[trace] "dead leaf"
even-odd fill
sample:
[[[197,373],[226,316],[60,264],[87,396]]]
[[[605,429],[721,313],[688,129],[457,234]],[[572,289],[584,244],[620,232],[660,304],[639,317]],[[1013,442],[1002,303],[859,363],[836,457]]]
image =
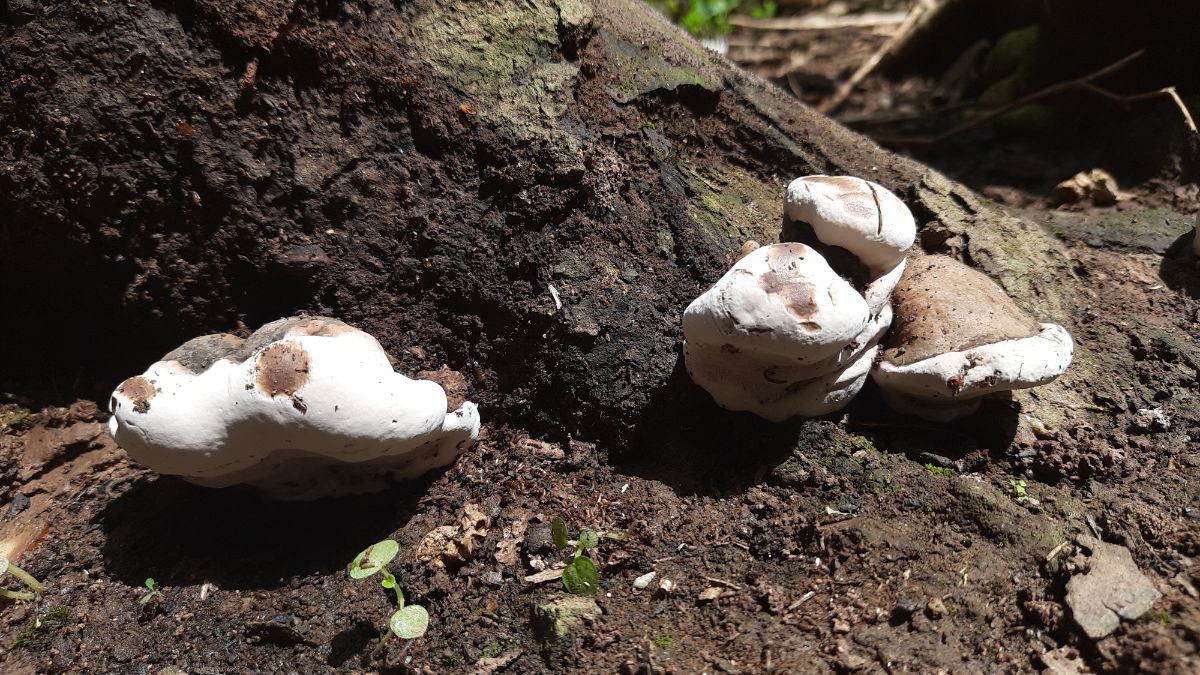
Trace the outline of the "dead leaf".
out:
[[[433,562],[440,566],[458,566],[473,558],[477,547],[486,537],[490,524],[490,520],[478,505],[469,503],[464,506],[464,513],[458,526],[446,525],[437,527],[427,533],[418,546],[415,555],[416,559],[423,562]]]
[[[565,456],[565,452],[563,448],[556,444],[524,436],[514,442],[517,447],[527,451],[536,456],[554,460],[562,460]]]
[[[1061,182],[1055,188],[1051,199],[1057,204],[1070,204],[1086,200],[1097,206],[1110,206],[1123,199],[1128,199],[1128,195],[1120,191],[1115,178],[1110,174],[1102,169],[1093,169],[1086,172],[1081,172],[1069,179]]]
[[[503,538],[497,545],[494,559],[503,565],[514,566],[520,563],[519,548],[524,539],[531,515],[528,510],[515,510],[513,514],[514,518],[503,530]]]
[[[728,592],[726,589],[719,587],[713,586],[705,589],[699,594],[697,600],[700,602],[712,602],[724,596]]]

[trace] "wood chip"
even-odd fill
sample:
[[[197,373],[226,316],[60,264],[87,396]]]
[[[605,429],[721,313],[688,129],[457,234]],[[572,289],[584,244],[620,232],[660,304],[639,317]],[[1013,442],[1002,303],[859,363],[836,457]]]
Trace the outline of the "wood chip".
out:
[[[566,565],[556,565],[556,566],[525,577],[524,580],[527,582],[538,584],[553,580],[560,579],[562,576]]]

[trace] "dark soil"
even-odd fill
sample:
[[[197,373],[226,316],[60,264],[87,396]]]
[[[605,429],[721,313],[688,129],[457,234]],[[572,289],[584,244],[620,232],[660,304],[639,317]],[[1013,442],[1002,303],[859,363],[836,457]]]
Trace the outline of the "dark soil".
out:
[[[959,188],[832,125],[691,46],[635,5],[596,3],[591,19],[577,19],[577,3],[317,2],[9,3],[0,16],[0,283],[9,320],[0,362],[0,498],[4,549],[49,587],[37,600],[0,610],[1,670],[12,673],[447,672],[1028,672],[1071,657],[1097,672],[1193,673],[1200,669],[1200,448],[1200,269],[1189,250],[1195,193],[1184,171],[1187,147],[1165,143],[1157,161],[1121,186],[1136,196],[1114,208],[1047,210],[1046,189],[1091,163],[1093,156],[1062,156],[1021,181],[986,172],[953,147],[921,156],[1022,212],[1014,222]],[[842,417],[776,425],[719,409],[687,379],[679,359],[678,315],[689,300],[721,273],[744,240],[778,233],[782,182],[815,171],[867,174],[897,189],[917,211],[927,251],[958,255],[990,272],[1034,315],[1066,322],[1080,345],[1074,376],[1042,392],[989,403],[974,418],[943,427],[887,414],[870,386]],[[334,315],[377,335],[406,373],[448,367],[463,374],[487,421],[481,439],[446,471],[385,494],[298,504],[268,503],[236,490],[206,490],[136,467],[105,433],[102,404],[113,386],[190,337],[206,332],[249,329],[299,310]],[[1123,545],[1163,595],[1150,612],[1098,643],[1082,635],[1064,601],[1078,533]],[[564,595],[560,582],[526,579],[558,558],[547,536],[552,517],[629,537],[601,542],[599,612],[563,640],[547,639],[534,608]],[[346,578],[345,567],[363,547],[390,535],[403,547],[393,568],[409,601],[429,608],[430,633],[367,658],[392,610],[388,591]],[[421,544],[438,527],[460,525],[468,510],[487,516],[456,558],[426,554]],[[919,81],[867,83],[867,92],[921,91]],[[988,159],[1019,151],[972,137]],[[161,583],[162,594],[139,606],[148,576]],[[658,576],[640,592],[632,580],[653,570]],[[850,111],[883,107],[869,96]]]

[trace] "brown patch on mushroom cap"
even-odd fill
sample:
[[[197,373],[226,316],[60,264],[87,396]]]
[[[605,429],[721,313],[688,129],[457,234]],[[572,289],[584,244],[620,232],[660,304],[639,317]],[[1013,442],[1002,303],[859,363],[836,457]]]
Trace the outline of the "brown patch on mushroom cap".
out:
[[[770,272],[762,275],[759,286],[770,296],[777,296],[791,315],[801,322],[810,319],[817,313],[818,308],[814,298],[816,289],[812,283],[801,281],[797,278],[796,269],[806,256],[815,252],[805,244],[785,243],[771,247],[767,260]]]
[[[309,361],[308,354],[298,342],[279,342],[270,345],[258,356],[256,367],[258,388],[264,393],[272,397],[283,395],[292,396],[299,390],[308,379],[309,369]]]
[[[193,373],[203,372],[220,359],[240,363],[265,346],[283,339],[289,335],[334,336],[356,331],[354,327],[336,319],[324,317],[305,317],[301,316],[281,319],[265,324],[245,339],[226,333],[212,334],[192,339],[162,357],[160,361],[176,361]]]
[[[944,256],[925,256],[912,259],[893,295],[894,318],[892,328],[886,340],[883,358],[899,366],[907,365],[941,354],[970,349],[1007,340],[1031,337],[1040,333],[1040,324],[1022,309],[992,280],[984,274],[952,258]]]
[[[130,400],[133,404],[133,411],[144,414],[150,410],[150,400],[156,395],[157,391],[149,381],[139,375],[126,380],[117,387],[117,392]]]
[[[469,391],[468,381],[462,373],[451,369],[443,364],[440,369],[436,370],[421,371],[415,374],[417,379],[429,380],[441,385],[447,397],[447,413],[456,410],[466,402]]]
[[[216,361],[229,358],[231,354],[237,353],[246,341],[232,334],[220,333],[203,336],[191,339],[162,357],[159,361],[175,361],[191,372],[196,373],[205,371]]]

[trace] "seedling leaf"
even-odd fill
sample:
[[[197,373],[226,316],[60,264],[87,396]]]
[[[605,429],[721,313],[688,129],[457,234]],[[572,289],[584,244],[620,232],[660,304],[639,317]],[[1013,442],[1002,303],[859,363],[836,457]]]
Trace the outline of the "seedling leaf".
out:
[[[386,539],[367,548],[354,559],[348,571],[351,578],[356,579],[362,579],[370,577],[380,571],[395,558],[399,551],[399,545],[395,540]]]
[[[579,555],[563,571],[562,581],[567,591],[573,594],[583,596],[591,596],[596,594],[598,590],[598,572],[592,560],[584,555]]]
[[[426,608],[416,605],[408,605],[396,611],[392,616],[389,622],[389,627],[394,634],[403,639],[414,639],[420,637],[426,633],[429,621],[429,616]]]
[[[396,584],[394,578],[386,578],[381,581],[381,586],[388,589],[394,588]]]
[[[149,590],[153,591],[157,589],[158,583],[152,578],[147,578],[144,582],[144,586]]]
[[[599,536],[596,531],[589,529],[582,529],[579,534],[579,544],[584,549],[593,549],[597,547],[599,543]]]
[[[561,517],[555,517],[552,522],[552,539],[555,546],[560,549],[569,548],[569,536],[566,521]]]

